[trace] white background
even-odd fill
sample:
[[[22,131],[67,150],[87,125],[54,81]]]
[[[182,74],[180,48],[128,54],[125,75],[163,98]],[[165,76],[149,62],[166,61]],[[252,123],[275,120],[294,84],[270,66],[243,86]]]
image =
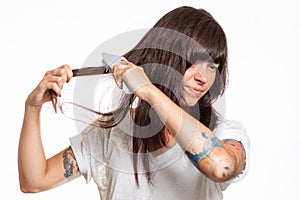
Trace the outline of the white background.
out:
[[[59,0],[45,1],[31,0],[13,0],[0,2],[0,81],[1,93],[0,104],[1,108],[0,173],[0,199],[59,199],[66,197],[81,199],[99,199],[95,183],[85,184],[83,177],[55,189],[37,194],[23,194],[18,187],[17,152],[19,135],[22,123],[25,99],[29,93],[38,83],[46,71],[66,63],[73,67],[81,67],[87,56],[99,45],[106,40],[120,33],[140,28],[149,28],[165,13],[178,6],[189,5],[206,9],[214,16],[224,29],[228,37],[229,51],[230,80],[226,96],[226,118],[240,120],[246,128],[251,140],[251,166],[247,177],[240,182],[232,185],[224,192],[224,200],[283,199],[296,199],[298,195],[297,183],[300,178],[299,133],[299,120],[296,116],[299,112],[298,78],[299,58],[300,13],[297,1],[286,0],[286,1],[259,0],[246,1],[190,0],[185,3],[181,0],[170,0],[166,1],[156,0],[146,1],[136,0],[132,1],[116,0],[102,1],[91,0],[81,1],[69,0],[65,1]],[[73,122],[53,112],[50,106],[45,106],[42,115],[42,136],[47,156],[51,156],[69,145],[68,138],[76,134]]]

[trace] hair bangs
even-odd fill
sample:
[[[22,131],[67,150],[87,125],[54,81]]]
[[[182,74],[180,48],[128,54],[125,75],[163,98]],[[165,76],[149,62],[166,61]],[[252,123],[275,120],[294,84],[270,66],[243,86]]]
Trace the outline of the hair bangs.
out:
[[[193,24],[193,31],[189,33],[189,37],[191,37],[192,41],[188,47],[189,51],[187,56],[188,60],[191,64],[195,63],[198,60],[205,60],[213,63],[222,65],[226,64],[227,60],[227,41],[226,36],[223,30],[215,19],[209,14],[204,11],[204,15],[199,16],[197,20]]]

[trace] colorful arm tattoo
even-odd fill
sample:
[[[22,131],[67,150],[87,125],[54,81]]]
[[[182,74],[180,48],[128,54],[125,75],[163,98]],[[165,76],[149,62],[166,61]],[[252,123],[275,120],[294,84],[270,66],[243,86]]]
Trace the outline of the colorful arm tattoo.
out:
[[[185,151],[185,152],[188,157],[192,162],[197,169],[199,169],[199,163],[202,159],[206,158],[210,151],[215,147],[222,147],[222,145],[219,140],[216,136],[211,138],[208,138],[206,133],[202,131],[201,136],[207,140],[201,152],[195,154],[188,151]]]
[[[239,175],[245,167],[245,151],[241,142],[232,139],[228,139],[220,141],[217,137],[208,138],[205,132],[201,133],[202,139],[206,139],[202,148],[201,152],[193,152],[192,148],[191,152],[187,151],[185,152],[187,156],[192,162],[195,167],[207,175],[211,178],[215,180],[222,180],[224,181],[230,179],[228,178],[233,178]],[[210,173],[213,168],[213,174]],[[214,178],[216,175],[216,179]]]
[[[233,139],[225,139],[224,141],[223,139],[224,147],[228,152],[230,151],[234,153],[235,154],[236,162],[235,161],[237,171],[241,171],[245,169],[246,163],[246,155],[245,150],[241,142],[238,141]],[[238,162],[238,157],[240,157],[241,161],[242,162]],[[239,166],[239,163],[241,163],[241,166]],[[240,169],[240,170],[237,169],[241,168]],[[238,175],[237,173],[236,175]]]
[[[71,147],[70,147],[66,149],[63,154],[63,163],[65,174],[64,172],[64,177],[68,179],[71,179],[73,175],[74,171],[74,169],[78,169],[77,163],[74,155],[72,149],[71,151]]]

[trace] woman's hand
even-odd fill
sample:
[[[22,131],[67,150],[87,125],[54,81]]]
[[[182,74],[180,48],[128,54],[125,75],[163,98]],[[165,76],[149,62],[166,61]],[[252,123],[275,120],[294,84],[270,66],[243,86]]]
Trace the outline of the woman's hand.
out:
[[[26,105],[37,107],[41,107],[44,103],[52,100],[51,90],[52,91],[53,91],[59,96],[61,95],[61,91],[64,83],[69,81],[73,76],[73,75],[72,71],[68,65],[63,65],[53,70],[48,71],[35,89],[30,93],[26,101]]]
[[[143,68],[139,67],[132,63],[128,61],[122,61],[121,64],[115,65],[113,69],[113,75],[115,79],[115,81],[119,88],[123,89],[123,80],[125,83],[131,92],[132,92],[140,98],[144,100],[148,98],[149,91],[151,91],[151,87],[155,87],[154,86],[148,78],[144,72]]]

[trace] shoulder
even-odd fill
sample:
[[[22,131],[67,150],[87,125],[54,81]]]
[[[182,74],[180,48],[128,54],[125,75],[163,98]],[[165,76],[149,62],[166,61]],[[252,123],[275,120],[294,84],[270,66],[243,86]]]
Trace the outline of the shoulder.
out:
[[[110,133],[110,129],[107,129],[101,128],[95,123],[94,123],[88,126],[79,134],[70,138],[71,142],[74,141],[79,141],[82,143],[88,144],[88,143],[92,142],[101,141]]]
[[[242,140],[247,143],[248,146],[250,142],[250,140],[246,130],[244,126],[241,122],[236,120],[220,119],[217,124],[217,125],[214,130],[214,133],[221,139],[235,139],[239,141]]]
[[[128,150],[131,146],[131,139],[128,125],[127,123],[127,127],[123,124],[124,118],[119,125],[109,128],[102,128],[95,124],[91,124],[86,128],[79,134],[70,138],[71,143],[73,148],[77,147],[79,149],[85,148],[86,151],[94,153],[96,152],[103,151],[107,152],[116,149],[124,149]]]
[[[109,142],[109,136],[112,129],[104,129],[97,126],[91,124],[87,127],[79,134],[70,138],[71,147],[75,156],[80,172],[85,178],[88,183],[92,176],[92,171],[97,167],[97,163],[105,163],[106,159],[106,151],[108,151]]]
[[[245,129],[242,123],[243,122],[241,122],[237,120],[231,120],[223,118],[222,118],[218,120],[216,127],[216,129],[224,128],[239,129]]]

